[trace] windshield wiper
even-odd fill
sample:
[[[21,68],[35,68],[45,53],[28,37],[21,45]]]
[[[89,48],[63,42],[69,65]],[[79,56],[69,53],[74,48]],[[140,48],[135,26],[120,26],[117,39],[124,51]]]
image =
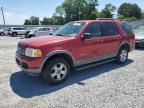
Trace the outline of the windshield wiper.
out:
[[[61,34],[56,34],[56,36],[64,36]]]

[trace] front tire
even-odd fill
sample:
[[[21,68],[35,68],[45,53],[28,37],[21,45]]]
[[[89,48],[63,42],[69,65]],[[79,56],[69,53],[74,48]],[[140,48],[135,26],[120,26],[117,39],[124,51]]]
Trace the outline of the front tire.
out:
[[[12,32],[12,37],[17,37],[18,34],[15,32],[13,34]]]
[[[5,33],[1,32],[0,35],[1,36],[5,36]]]
[[[28,38],[36,37],[35,36],[35,35],[29,35]]]
[[[118,64],[122,64],[126,63],[126,62],[128,59],[128,49],[126,47],[122,47],[122,49],[121,47],[116,58],[116,60]]]
[[[51,85],[57,85],[62,83],[66,81],[69,76],[70,72],[70,66],[69,64],[65,59],[61,58],[57,58],[53,59],[46,63],[46,65],[43,70],[43,74],[42,75],[43,79]]]

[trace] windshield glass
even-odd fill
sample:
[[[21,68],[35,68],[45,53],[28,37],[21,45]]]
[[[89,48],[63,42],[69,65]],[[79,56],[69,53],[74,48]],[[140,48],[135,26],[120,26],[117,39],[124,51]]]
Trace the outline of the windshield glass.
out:
[[[136,35],[137,36],[144,36],[144,26],[142,26],[134,30],[134,32]]]
[[[54,35],[59,36],[74,36],[74,37],[81,31],[85,24],[85,22],[71,22],[67,24],[60,28]]]

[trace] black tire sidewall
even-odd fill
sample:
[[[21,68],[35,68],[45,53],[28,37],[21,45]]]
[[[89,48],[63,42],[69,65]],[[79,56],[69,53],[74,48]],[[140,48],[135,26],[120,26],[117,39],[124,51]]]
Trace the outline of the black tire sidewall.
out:
[[[70,65],[69,64],[65,59],[61,58],[57,58],[50,60],[46,65],[43,70],[42,76],[43,78],[48,84],[53,85],[57,85],[62,83],[68,79],[70,72]],[[58,63],[62,63],[65,64],[66,68],[67,66],[67,73],[65,77],[61,80],[60,81],[56,81],[51,78],[50,72],[52,67],[56,64]]]
[[[13,33],[12,34],[13,37],[17,37],[17,33],[15,32]]]
[[[1,31],[0,36],[4,36],[6,34],[2,32]]]
[[[116,58],[117,63],[120,64],[125,64],[127,62],[128,58],[128,49],[124,47],[120,48],[120,49]],[[123,50],[126,50],[127,52],[127,57],[125,61],[123,61],[125,62],[121,61],[121,57],[120,56]]]

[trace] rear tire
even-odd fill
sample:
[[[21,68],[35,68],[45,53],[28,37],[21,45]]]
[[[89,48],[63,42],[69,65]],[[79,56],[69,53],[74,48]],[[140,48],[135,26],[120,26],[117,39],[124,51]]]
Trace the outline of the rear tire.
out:
[[[116,60],[118,64],[122,64],[126,63],[126,62],[128,59],[128,49],[125,47],[121,47],[116,58]]]
[[[70,72],[70,66],[69,64],[65,59],[61,58],[55,58],[46,63],[46,65],[43,70],[42,76],[45,81],[51,85],[56,85],[60,84],[64,82],[68,79]]]

